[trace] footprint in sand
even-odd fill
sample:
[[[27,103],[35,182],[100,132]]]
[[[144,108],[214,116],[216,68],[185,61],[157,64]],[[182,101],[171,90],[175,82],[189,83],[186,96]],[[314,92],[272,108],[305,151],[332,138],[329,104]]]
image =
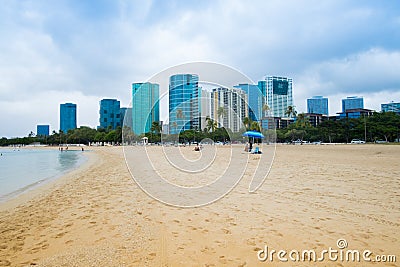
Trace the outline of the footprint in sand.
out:
[[[156,257],[156,253],[154,252],[149,253],[148,255],[150,259],[154,259]]]
[[[231,231],[229,229],[224,228],[221,230],[225,233],[223,234],[231,234]]]
[[[62,232],[58,233],[55,237],[56,238],[60,238],[64,236],[67,232]]]
[[[0,265],[3,266],[11,266],[11,262],[9,260],[1,259],[0,260]]]
[[[219,262],[222,264],[227,264],[227,260],[224,255],[220,255],[222,256],[219,256]]]
[[[246,243],[249,245],[254,246],[256,245],[255,240],[253,239],[248,239]]]

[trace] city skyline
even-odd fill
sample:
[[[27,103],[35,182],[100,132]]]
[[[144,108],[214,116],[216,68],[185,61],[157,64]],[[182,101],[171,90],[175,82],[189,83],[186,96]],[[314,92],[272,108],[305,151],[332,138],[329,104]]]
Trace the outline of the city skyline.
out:
[[[151,122],[159,122],[165,126],[170,126],[165,123],[170,121],[171,113],[175,114],[177,109],[184,110],[182,103],[178,103],[176,107],[173,105],[169,107],[168,118],[164,120],[160,118],[160,108],[159,88],[159,84],[145,83],[132,83],[132,106],[128,107],[120,107],[120,101],[117,99],[101,99],[99,102],[99,110],[98,125],[91,128],[106,128],[111,125],[113,130],[119,126],[124,126],[124,117],[127,111],[129,112],[129,122],[125,122],[127,126],[133,129],[140,134],[150,131]],[[227,124],[220,122],[217,113],[217,109],[223,101],[219,100],[213,114],[213,99],[212,94],[220,90],[224,90],[233,93],[236,91],[243,91],[244,96],[239,97],[248,105],[246,109],[246,115],[240,115],[241,119],[248,116],[251,120],[256,121],[251,116],[251,110],[258,108],[261,110],[259,123],[263,124],[261,121],[265,114],[263,107],[267,103],[268,96],[275,97],[274,81],[284,81],[290,84],[283,95],[287,97],[291,95],[292,79],[284,77],[267,76],[265,80],[258,81],[258,85],[254,84],[241,84],[235,85],[229,88],[222,88],[211,85],[207,90],[198,85],[199,77],[197,74],[175,74],[169,77],[170,82],[168,91],[171,91],[171,77],[174,82],[172,88],[184,89],[184,80],[188,81],[194,79],[198,99],[199,117],[198,122],[202,128],[206,123],[205,117],[209,117],[218,122],[219,126],[227,128],[231,128],[231,123]],[[327,115],[323,112],[310,112],[310,100],[324,101],[323,109],[325,109],[329,99],[322,96],[313,96],[306,99],[307,103],[307,110],[297,113],[311,114],[320,114],[331,117],[343,118],[346,110],[359,109],[364,109],[364,98],[361,96],[348,96],[341,99],[341,111]],[[77,105],[70,103],[60,104],[60,116],[59,125],[66,124],[62,117],[69,117],[66,119],[74,122],[66,122],[74,126],[67,126],[72,129],[87,125],[77,125]],[[117,103],[118,115],[118,119],[106,125],[102,125],[102,123],[108,123],[103,121],[102,116],[105,109],[114,111]],[[258,105],[251,104],[248,95],[249,88],[260,90],[260,94],[264,99],[258,102]],[[398,108],[400,104],[392,101],[388,103],[380,103],[381,108],[375,112],[392,111],[399,113]],[[285,106],[278,100],[278,106],[282,105],[277,113],[283,113],[286,109],[292,102],[288,103],[285,99]],[[286,115],[280,116],[276,116],[270,106],[268,106],[270,115],[284,119],[288,119]],[[64,108],[74,108],[74,113],[71,120],[70,112],[63,111]],[[192,126],[181,127],[182,129],[178,132],[197,128]],[[39,134],[38,126],[47,126],[49,133],[51,125],[45,125],[37,124],[37,134]],[[208,106],[210,110],[201,110],[204,105]],[[183,104],[191,101],[192,99],[184,99]],[[353,117],[357,119],[360,115],[355,112]],[[137,109],[133,108],[134,103],[139,104]],[[138,113],[144,113],[138,117],[133,115]],[[189,107],[187,111],[191,114],[193,111]],[[238,115],[228,115],[227,117],[232,118]],[[182,121],[185,121],[185,113],[183,113]],[[240,129],[233,126],[234,132]],[[297,112],[296,105],[293,106]],[[247,90],[240,89],[247,87]],[[203,95],[208,93],[208,97]],[[66,115],[61,115],[64,113],[69,113]],[[139,126],[142,130],[137,130]],[[313,107],[317,104],[312,103]],[[319,102],[317,106],[322,105]],[[277,89],[282,91],[282,88]],[[276,104],[271,107],[277,106]],[[58,131],[53,128],[54,131]]]
[[[133,81],[144,82],[166,68],[186,62],[219,62],[240,70],[255,82],[261,80],[267,75],[291,77],[295,85],[293,89],[294,104],[299,112],[306,112],[306,99],[314,95],[323,95],[329,98],[329,111],[331,116],[340,111],[340,102],[343,97],[355,95],[364,96],[365,107],[379,111],[381,103],[400,102],[400,78],[397,71],[400,67],[400,21],[398,1],[359,1],[355,2],[327,0],[322,2],[308,1],[209,1],[154,1],[140,2],[100,1],[93,4],[80,1],[59,1],[51,3],[40,1],[5,1],[0,10],[0,20],[3,25],[0,46],[0,111],[3,115],[0,121],[0,137],[25,136],[39,124],[50,124],[53,130],[57,130],[58,120],[56,111],[60,103],[73,102],[79,106],[78,125],[85,125],[95,128],[98,123],[98,102],[104,98],[118,98],[123,106],[128,106],[132,97],[128,89]],[[268,11],[267,16],[256,16],[260,9]]]

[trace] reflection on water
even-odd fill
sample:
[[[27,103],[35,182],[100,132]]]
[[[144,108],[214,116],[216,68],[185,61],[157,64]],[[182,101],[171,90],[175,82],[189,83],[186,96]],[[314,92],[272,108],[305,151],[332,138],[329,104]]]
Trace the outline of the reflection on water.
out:
[[[64,152],[60,152],[58,155],[58,161],[59,165],[57,166],[57,170],[64,172],[75,167],[77,164],[81,153],[80,152],[72,151],[66,151]]]
[[[29,189],[45,181],[56,178],[77,167],[85,160],[84,154],[81,150],[77,151],[71,150],[62,152],[57,150],[47,149],[18,149],[0,148],[0,152],[2,155],[0,157],[0,202]]]

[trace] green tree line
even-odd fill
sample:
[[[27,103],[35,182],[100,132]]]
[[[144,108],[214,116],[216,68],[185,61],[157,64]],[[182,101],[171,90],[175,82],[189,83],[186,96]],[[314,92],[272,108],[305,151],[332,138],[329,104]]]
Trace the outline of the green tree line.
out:
[[[300,139],[301,140],[314,141],[331,142],[340,143],[344,142],[348,143],[353,139],[360,139],[369,142],[374,142],[378,140],[383,140],[391,143],[400,137],[400,116],[393,112],[384,112],[380,113],[376,112],[369,116],[362,116],[359,118],[346,118],[334,120],[325,120],[316,127],[313,127],[310,123],[309,118],[302,113],[297,115],[295,122],[291,124],[286,128],[282,129],[277,129],[276,133],[278,142],[288,142]]]
[[[147,137],[150,143],[165,142],[173,142],[179,140],[179,142],[198,142],[207,138],[217,141],[225,142],[228,141],[244,141],[242,134],[247,130],[261,131],[267,137],[276,138],[276,142],[290,142],[298,139],[303,140],[311,141],[333,142],[337,143],[344,142],[349,142],[353,139],[366,139],[367,142],[373,142],[377,140],[381,140],[392,142],[400,137],[400,116],[392,112],[373,113],[373,115],[368,117],[361,117],[357,119],[349,118],[334,120],[328,120],[324,121],[315,127],[310,124],[309,119],[305,114],[297,114],[293,108],[287,111],[289,117],[295,116],[296,121],[285,128],[274,131],[262,129],[259,123],[253,121],[246,117],[243,121],[244,127],[238,132],[233,133],[230,129],[226,129],[218,126],[217,122],[209,118],[206,119],[206,124],[204,129],[197,129],[187,130],[177,134],[165,135],[161,136],[161,125],[157,122],[153,122],[150,132],[136,136],[127,126],[123,130],[120,126],[114,130],[110,128],[104,129],[94,129],[84,126],[71,130],[66,133],[53,131],[50,136],[36,136],[31,132],[25,137],[13,138],[9,139],[4,137],[0,139],[0,146],[19,145],[28,145],[34,143],[38,143],[50,145],[69,144],[87,144],[95,142],[108,142],[116,144],[121,144],[123,140],[129,140],[132,142],[141,142],[143,137]],[[222,119],[225,114],[221,112],[220,116]]]

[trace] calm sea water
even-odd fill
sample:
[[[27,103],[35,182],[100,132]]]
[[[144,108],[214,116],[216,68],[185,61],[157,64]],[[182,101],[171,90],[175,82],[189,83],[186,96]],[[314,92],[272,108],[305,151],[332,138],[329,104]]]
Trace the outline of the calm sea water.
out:
[[[87,152],[69,150],[61,152],[57,150],[37,149],[18,149],[0,148],[0,152],[2,155],[0,157],[0,202],[4,201],[10,198],[35,187],[36,186],[42,183],[56,178],[77,167],[87,159],[83,154]]]

